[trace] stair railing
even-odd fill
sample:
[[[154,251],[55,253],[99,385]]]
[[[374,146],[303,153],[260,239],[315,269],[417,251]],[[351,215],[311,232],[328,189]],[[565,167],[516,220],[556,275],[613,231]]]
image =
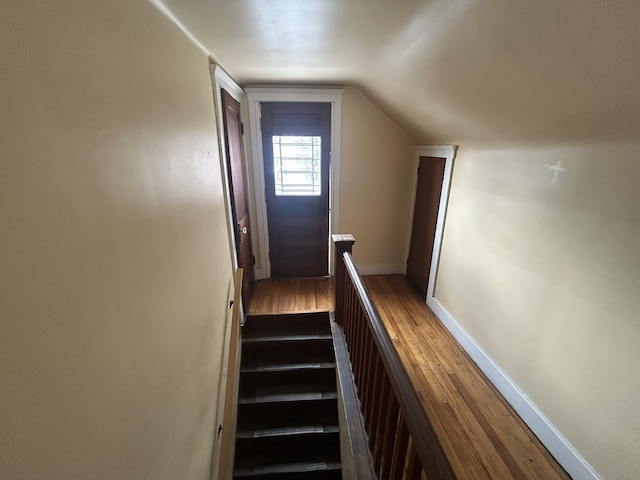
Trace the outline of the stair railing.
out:
[[[353,261],[351,253],[355,240],[353,235],[332,235],[335,246],[335,322],[343,328],[355,384],[357,389],[364,426],[368,435],[373,467],[379,479],[420,479],[424,471],[428,480],[457,478],[427,416],[420,398],[413,385],[384,326]]]

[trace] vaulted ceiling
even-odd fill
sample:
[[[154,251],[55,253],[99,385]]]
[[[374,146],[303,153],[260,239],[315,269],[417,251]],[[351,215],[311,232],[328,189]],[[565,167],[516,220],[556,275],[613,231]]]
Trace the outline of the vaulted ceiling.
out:
[[[295,0],[151,0],[167,8],[231,76],[242,85],[272,83],[349,85],[360,89],[410,133],[418,143],[562,143],[640,137],[640,2],[636,0]]]

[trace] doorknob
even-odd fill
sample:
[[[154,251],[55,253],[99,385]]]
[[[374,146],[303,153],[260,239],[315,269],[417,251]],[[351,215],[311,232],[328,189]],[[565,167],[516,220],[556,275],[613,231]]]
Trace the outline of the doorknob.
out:
[[[243,234],[247,234],[248,230],[246,226],[242,228],[241,231]]]

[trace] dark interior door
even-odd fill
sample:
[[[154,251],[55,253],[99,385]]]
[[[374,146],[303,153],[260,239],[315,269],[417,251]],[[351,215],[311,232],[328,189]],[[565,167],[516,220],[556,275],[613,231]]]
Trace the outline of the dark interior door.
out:
[[[407,277],[421,293],[426,296],[434,243],[439,206],[445,167],[445,158],[420,157],[415,204],[409,256],[407,263]]]
[[[267,208],[271,270],[271,276],[323,276],[328,274],[328,239],[330,135],[331,127],[331,103],[262,103],[262,134],[265,169],[265,192]]]
[[[240,105],[227,91],[221,89],[223,111],[224,131],[226,142],[229,175],[230,181],[233,216],[234,224],[236,228],[234,233],[239,267],[243,269],[242,300],[247,308],[255,280],[253,266],[253,258],[251,242],[251,232],[246,195],[245,162],[242,145],[242,135],[240,115]]]

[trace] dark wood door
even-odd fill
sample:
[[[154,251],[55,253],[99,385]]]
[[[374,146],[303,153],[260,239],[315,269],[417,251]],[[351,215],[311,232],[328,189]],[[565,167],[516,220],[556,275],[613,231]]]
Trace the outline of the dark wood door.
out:
[[[271,270],[271,276],[323,276],[328,274],[329,188],[329,172],[331,117],[331,103],[262,103],[262,134],[265,171],[265,192],[267,208]]]
[[[234,236],[239,267],[243,269],[242,295],[243,303],[247,308],[255,280],[253,266],[254,262],[251,243],[251,229],[248,210],[248,204],[246,196],[245,161],[242,145],[242,135],[240,113],[240,105],[224,88],[221,92],[223,110],[224,132],[226,144],[232,204],[233,218],[235,229]]]
[[[407,263],[407,277],[421,293],[426,296],[434,243],[439,206],[445,167],[445,159],[433,157],[420,157],[415,204],[409,256]]]

